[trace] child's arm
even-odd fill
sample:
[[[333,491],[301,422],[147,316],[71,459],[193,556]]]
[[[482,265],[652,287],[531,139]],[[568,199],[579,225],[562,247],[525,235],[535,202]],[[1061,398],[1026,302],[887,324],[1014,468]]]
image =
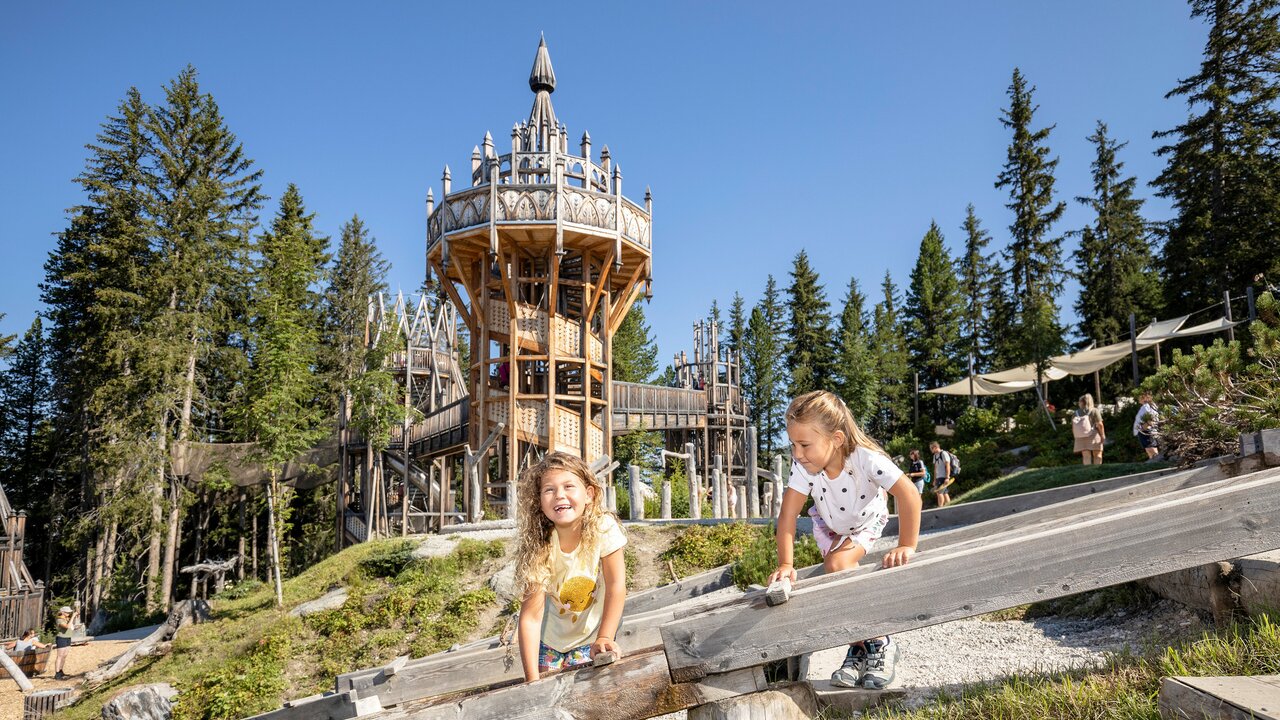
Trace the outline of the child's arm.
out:
[[[883,560],[884,568],[906,565],[914,553],[917,545],[920,525],[921,498],[913,482],[903,474],[888,491],[894,497],[899,519],[899,527],[898,546],[886,554]]]
[[[619,626],[626,595],[626,576],[624,550],[618,549],[602,558],[603,577],[605,588],[603,616],[595,640],[591,646],[591,656],[604,652],[613,652],[618,659],[623,656],[616,642],[616,633]]]
[[[531,682],[539,678],[538,660],[541,637],[541,628],[545,604],[545,592],[541,590],[533,590],[526,594],[521,604],[518,625],[518,643],[526,682]]]
[[[804,505],[807,496],[788,487],[784,493],[776,527],[776,538],[778,561],[778,568],[769,576],[769,584],[785,577],[794,584],[797,580],[793,562],[794,544],[796,528],[796,519]]]

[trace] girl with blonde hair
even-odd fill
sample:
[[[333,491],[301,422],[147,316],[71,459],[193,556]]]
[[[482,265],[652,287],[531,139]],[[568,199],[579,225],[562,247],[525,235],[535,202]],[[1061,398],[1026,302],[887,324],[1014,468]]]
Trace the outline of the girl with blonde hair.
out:
[[[906,565],[915,553],[920,524],[921,498],[913,482],[896,465],[881,446],[863,432],[840,397],[826,391],[814,391],[793,399],[786,412],[787,431],[792,447],[792,470],[777,522],[776,539],[779,564],[769,582],[784,579],[796,582],[793,555],[796,519],[808,499],[814,501],[811,510],[814,537],[823,556],[825,573],[854,568],[879,538],[889,518],[885,491],[894,496],[899,518],[899,544],[882,558],[884,568]],[[888,636],[850,644],[843,666],[832,674],[833,685],[882,689],[894,679],[898,648]]]
[[[519,543],[516,568],[517,586],[522,595],[518,627],[518,641],[526,682],[538,679],[542,671],[565,669],[589,663],[595,654],[608,651],[622,657],[615,639],[626,595],[625,565],[622,549],[627,542],[617,518],[601,507],[605,491],[582,458],[555,451],[521,473],[517,490]]]
[[[1102,464],[1102,459],[1105,440],[1105,428],[1100,410],[1095,405],[1091,394],[1087,393],[1079,398],[1078,407],[1072,419],[1072,426],[1074,441],[1073,452],[1081,453],[1083,465]]]

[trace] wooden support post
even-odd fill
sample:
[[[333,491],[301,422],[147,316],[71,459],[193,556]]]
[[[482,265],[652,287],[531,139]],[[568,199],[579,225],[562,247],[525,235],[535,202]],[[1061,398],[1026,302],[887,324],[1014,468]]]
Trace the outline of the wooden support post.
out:
[[[749,507],[749,517],[756,518],[761,516],[759,488],[759,481],[757,477],[758,464],[757,455],[757,429],[753,426],[749,426],[746,431],[745,438],[745,453],[747,460],[745,478]]]
[[[1223,293],[1224,301],[1225,319],[1229,322],[1227,323],[1233,322],[1233,318],[1231,304],[1231,298],[1229,290],[1228,290]],[[1232,343],[1235,339],[1234,327],[1227,327],[1228,341]]]
[[[880,572],[842,573],[818,578],[811,589],[802,582],[786,605],[769,608],[738,601],[724,611],[699,615],[664,625],[661,631],[673,679],[686,682],[852,641],[897,632],[1140,579],[1220,559],[1248,555],[1280,546],[1280,499],[1280,472],[1271,470],[1186,491],[1161,502],[1132,502],[1082,518],[1072,517],[1056,528],[1001,533],[943,553],[924,552],[909,565]],[[853,593],[894,599],[850,614],[842,610]],[[813,631],[813,617],[828,618],[820,632]]]
[[[781,454],[774,457],[774,468],[775,480],[773,488],[773,494],[772,517],[777,518],[781,510],[782,498],[789,478],[783,474],[785,468],[785,464]]]
[[[748,518],[749,507],[746,487],[738,488],[738,482],[734,481],[736,500],[735,513],[735,517],[742,519]],[[744,477],[743,485],[747,484],[747,479]],[[749,484],[755,484],[753,478]]]
[[[1130,312],[1129,321],[1131,348],[1131,357],[1133,381],[1135,387],[1140,384],[1140,379],[1138,365],[1136,315]]]
[[[724,517],[723,508],[723,495],[721,483],[720,470],[714,467],[711,471],[711,483],[713,514],[713,518],[719,519]]]
[[[728,479],[724,470],[724,456],[717,453],[714,457],[714,467],[718,474],[719,494],[719,506],[720,518],[727,518],[730,514],[730,507],[728,493]]]
[[[672,518],[672,510],[671,506],[672,496],[672,491],[670,479],[665,476],[662,481],[660,512],[661,519],[668,520]]]
[[[774,517],[773,504],[773,490],[774,482],[765,480],[763,484],[764,490],[761,500],[762,501],[761,512],[763,517]]]
[[[630,500],[630,520],[641,520],[645,519],[644,497],[642,490],[642,482],[640,478],[640,468],[633,464],[628,464],[628,471],[629,488]]]
[[[702,488],[698,473],[695,445],[691,442],[686,442],[685,449],[688,457],[687,466],[687,477],[690,495],[689,501],[690,517],[694,519],[701,519],[701,510]]]

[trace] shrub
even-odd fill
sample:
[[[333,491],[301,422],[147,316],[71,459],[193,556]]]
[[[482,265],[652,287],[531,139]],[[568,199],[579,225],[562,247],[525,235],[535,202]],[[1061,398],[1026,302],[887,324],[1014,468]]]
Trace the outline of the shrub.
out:
[[[956,421],[954,442],[959,445],[969,445],[987,441],[993,441],[1000,433],[999,429],[1001,421],[999,414],[990,409],[970,406],[966,408]]]
[[[1249,326],[1252,345],[1246,349],[1239,340],[1225,343],[1219,338],[1209,346],[1195,346],[1190,354],[1175,350],[1172,361],[1143,383],[1143,389],[1152,392],[1161,408],[1161,449],[1187,462],[1236,452],[1239,434],[1280,426],[1280,302],[1269,292],[1263,294],[1256,303],[1258,319]]]
[[[671,546],[658,557],[663,560],[670,560],[679,575],[686,575],[733,562],[753,541],[758,528],[748,524],[735,522],[709,526],[692,526],[673,540]]]
[[[777,567],[778,561],[774,526],[758,527],[756,536],[734,563],[732,572],[735,584],[741,589],[753,584],[764,585],[770,575]],[[796,538],[793,553],[793,563],[796,568],[822,563],[821,554],[811,534],[805,533]]]

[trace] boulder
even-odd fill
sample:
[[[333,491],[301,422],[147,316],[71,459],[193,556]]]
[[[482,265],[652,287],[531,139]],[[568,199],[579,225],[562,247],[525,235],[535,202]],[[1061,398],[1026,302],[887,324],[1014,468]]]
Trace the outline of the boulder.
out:
[[[164,683],[156,683],[131,687],[120,692],[104,705],[102,711],[102,720],[168,720],[172,719],[173,701],[179,693],[171,685]]]
[[[293,608],[288,614],[292,617],[305,617],[312,614],[341,607],[346,601],[348,597],[348,592],[346,588],[337,588],[314,600],[303,603]]]
[[[507,564],[496,573],[489,578],[488,585],[503,601],[508,601],[515,598],[515,563],[514,561]]]

